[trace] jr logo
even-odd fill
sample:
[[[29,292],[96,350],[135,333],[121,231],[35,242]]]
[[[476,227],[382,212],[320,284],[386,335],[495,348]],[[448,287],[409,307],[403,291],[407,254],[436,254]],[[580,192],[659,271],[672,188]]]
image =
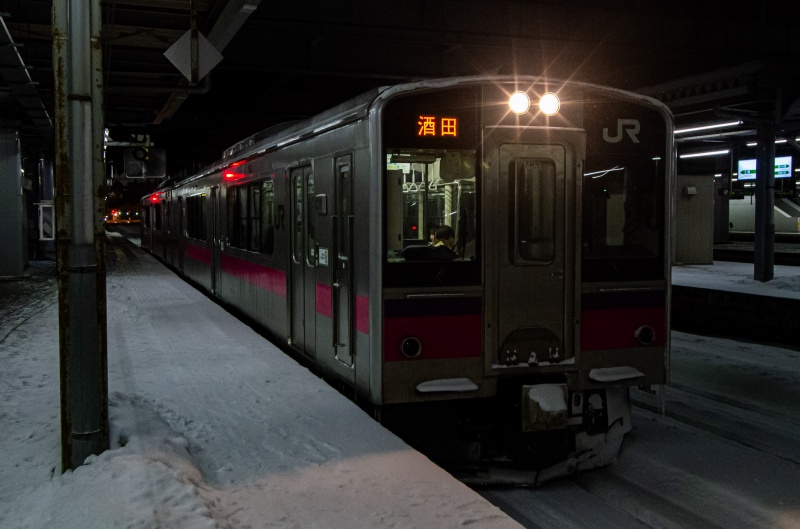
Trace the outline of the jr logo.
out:
[[[615,137],[610,136],[608,128],[603,128],[603,138],[606,142],[615,143],[622,141],[623,137],[623,130],[627,133],[633,143],[639,144],[640,142],[637,136],[640,131],[640,124],[639,120],[633,119],[617,119],[617,129]]]

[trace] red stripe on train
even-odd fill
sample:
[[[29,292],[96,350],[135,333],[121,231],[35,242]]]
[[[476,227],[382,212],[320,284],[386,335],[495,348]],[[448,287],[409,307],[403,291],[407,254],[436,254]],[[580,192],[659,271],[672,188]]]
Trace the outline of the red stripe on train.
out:
[[[421,353],[415,360],[480,357],[482,353],[482,319],[480,315],[465,314],[467,315],[450,315],[417,317],[409,316],[384,318],[383,352],[385,361],[412,361],[401,354],[400,344],[403,339],[409,337],[416,337],[422,345]]]
[[[333,318],[332,295],[332,287],[329,285],[318,283],[316,285],[316,312],[329,318]]]
[[[207,248],[188,243],[185,243],[184,252],[185,256],[191,259],[210,265],[211,261],[211,252],[209,248]]]
[[[355,320],[356,330],[365,334],[369,334],[370,330],[369,313],[369,298],[365,296],[357,295],[355,302]]]
[[[332,286],[317,282],[315,289],[316,311],[319,314],[329,318],[333,318]],[[355,329],[365,334],[369,334],[369,298],[362,296],[356,296],[355,303]]]
[[[657,346],[665,344],[666,313],[664,307],[642,307],[640,308],[608,309],[584,310],[581,314],[581,350],[586,351],[643,347],[635,337],[636,330],[646,324],[655,330],[655,341],[649,345]]]
[[[223,254],[220,256],[221,262],[221,268],[223,272],[230,275],[244,280],[258,287],[284,297],[286,296],[286,272],[227,255]]]

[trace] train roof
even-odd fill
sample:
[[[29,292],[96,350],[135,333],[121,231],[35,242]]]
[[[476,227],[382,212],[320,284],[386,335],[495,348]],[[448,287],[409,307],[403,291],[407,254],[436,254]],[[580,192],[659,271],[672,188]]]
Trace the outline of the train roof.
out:
[[[557,91],[556,87],[568,85],[610,95],[657,109],[672,122],[672,115],[667,106],[652,97],[596,84],[535,76],[505,75],[507,76],[468,76],[423,80],[376,88],[360,95],[307,119],[281,123],[258,132],[233,145],[224,151],[221,159],[204,168],[194,175],[181,179],[169,179],[158,186],[158,192],[171,188],[202,177],[217,171],[236,161],[282,147],[326,131],[366,118],[372,108],[378,108],[391,98],[402,93],[490,83],[500,85],[514,84],[518,86],[531,88],[537,85],[544,85],[553,91]]]

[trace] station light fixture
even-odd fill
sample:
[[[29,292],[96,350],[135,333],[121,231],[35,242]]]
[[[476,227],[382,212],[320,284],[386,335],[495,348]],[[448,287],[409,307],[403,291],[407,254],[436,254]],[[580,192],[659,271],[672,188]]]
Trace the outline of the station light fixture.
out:
[[[724,149],[726,150],[704,151],[706,152],[689,153],[680,155],[679,158],[683,159],[687,158],[691,158],[722,155],[730,153],[730,149]]]
[[[776,139],[774,143],[775,145],[787,143],[788,140],[784,139]],[[751,142],[746,144],[746,146],[750,147],[754,147],[758,145],[758,143],[756,142]],[[800,142],[800,137],[796,137],[794,141],[796,142]]]
[[[703,125],[681,129],[675,129],[674,132],[676,135],[685,133],[701,131],[718,129],[723,128],[727,128],[741,125],[744,122],[740,121],[730,121],[732,122],[715,123]]]

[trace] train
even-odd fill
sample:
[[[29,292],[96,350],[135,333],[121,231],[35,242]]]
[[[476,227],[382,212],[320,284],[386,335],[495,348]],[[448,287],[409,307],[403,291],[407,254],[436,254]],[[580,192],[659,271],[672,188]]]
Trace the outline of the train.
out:
[[[533,76],[471,76],[424,80],[376,88],[313,117],[267,128],[226,149],[218,161],[191,176],[165,182],[141,200],[141,246],[209,295],[246,317],[417,447],[428,448],[444,461],[455,454],[472,461],[508,461],[555,476],[612,462],[632,424],[629,388],[665,384],[669,374],[670,241],[675,162],[672,115],[665,105],[648,97],[595,84]],[[441,228],[450,233],[447,242],[435,238]]]

